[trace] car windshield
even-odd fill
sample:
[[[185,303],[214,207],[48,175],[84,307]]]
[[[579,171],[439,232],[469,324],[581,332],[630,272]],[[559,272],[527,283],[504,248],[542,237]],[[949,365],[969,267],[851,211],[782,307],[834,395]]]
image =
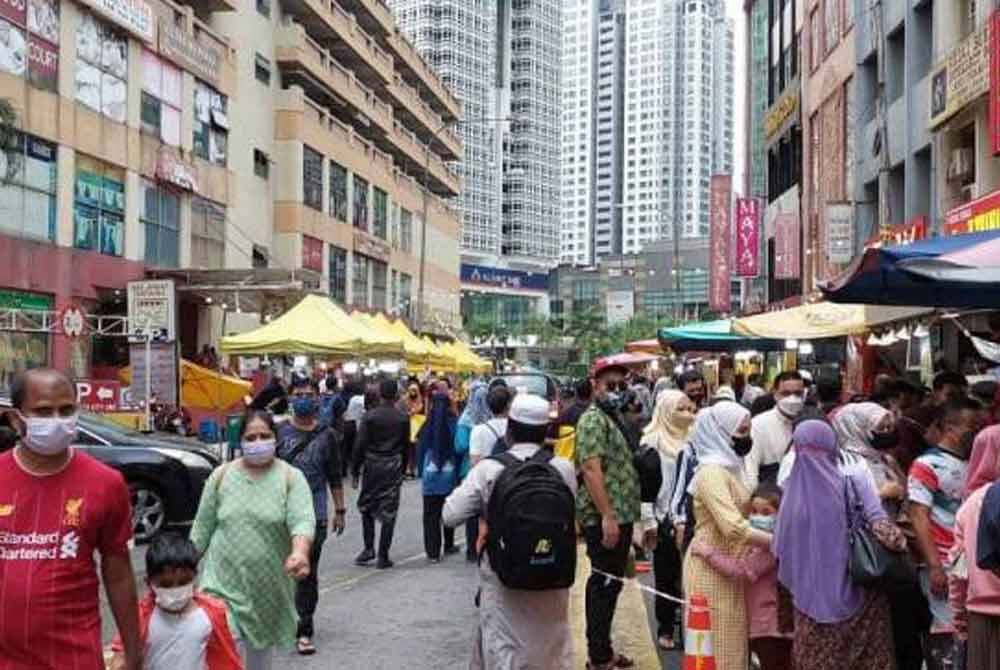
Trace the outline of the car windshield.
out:
[[[143,433],[129,429],[123,426],[97,414],[85,411],[81,411],[79,415],[79,423],[81,426],[99,434],[108,439],[115,441],[130,442],[143,437]]]
[[[509,387],[519,393],[525,392],[539,396],[548,399],[548,387],[547,378],[541,375],[507,375],[502,377]]]

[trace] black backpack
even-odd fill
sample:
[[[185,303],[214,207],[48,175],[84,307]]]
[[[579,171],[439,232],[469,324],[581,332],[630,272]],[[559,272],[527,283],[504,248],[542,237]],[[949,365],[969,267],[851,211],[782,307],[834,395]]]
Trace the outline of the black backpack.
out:
[[[576,553],[575,498],[570,488],[550,461],[553,456],[548,450],[541,449],[523,462],[508,452],[491,458],[503,464],[505,468],[498,477],[490,495],[486,516],[488,524],[487,551],[491,566],[503,585],[511,589],[535,591],[570,588],[575,581]]]

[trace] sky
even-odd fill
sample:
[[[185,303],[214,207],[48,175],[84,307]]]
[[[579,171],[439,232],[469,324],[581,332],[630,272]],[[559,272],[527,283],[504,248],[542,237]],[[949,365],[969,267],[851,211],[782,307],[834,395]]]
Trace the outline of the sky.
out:
[[[728,16],[734,20],[734,77],[735,83],[734,108],[734,156],[733,187],[735,192],[741,192],[744,181],[744,150],[746,121],[745,117],[746,75],[745,48],[746,40],[746,23],[743,8],[743,0],[726,0],[726,9]]]

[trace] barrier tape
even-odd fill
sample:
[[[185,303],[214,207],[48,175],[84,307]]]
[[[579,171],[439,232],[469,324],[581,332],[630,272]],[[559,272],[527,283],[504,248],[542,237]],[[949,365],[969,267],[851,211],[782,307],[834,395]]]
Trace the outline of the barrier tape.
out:
[[[705,608],[691,605],[689,601],[685,599],[676,597],[666,593],[657,590],[644,584],[635,578],[624,578],[606,572],[593,567],[591,567],[592,572],[600,575],[608,579],[615,580],[627,585],[632,584],[640,590],[679,604],[693,611],[711,611],[711,607]]]

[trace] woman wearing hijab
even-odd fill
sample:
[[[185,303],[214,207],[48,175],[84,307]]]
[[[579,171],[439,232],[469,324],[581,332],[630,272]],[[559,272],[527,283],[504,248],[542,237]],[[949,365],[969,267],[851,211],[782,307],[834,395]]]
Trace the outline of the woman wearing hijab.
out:
[[[986,516],[1000,517],[1000,510],[996,504],[988,505],[987,494],[1000,478],[1000,426],[992,426],[979,432],[973,443],[964,493],[964,501],[956,515],[954,530],[954,543],[949,557],[954,567],[949,577],[949,599],[954,616],[957,635],[968,640],[966,670],[994,670],[1000,667],[1000,576],[995,571],[979,568],[977,557],[983,554],[980,544],[989,534],[980,532],[981,520]],[[1000,538],[992,537],[994,545],[1000,544]]]
[[[844,475],[838,464],[839,457],[836,433],[822,420],[809,420],[800,423],[793,433],[793,444],[797,454],[795,464],[786,483],[772,543],[772,552],[778,560],[778,580],[791,594],[795,610],[795,629],[793,647],[793,663],[796,670],[855,670],[890,669],[895,667],[888,600],[882,591],[865,589],[854,584],[848,574],[849,548],[848,508],[860,507],[858,523],[865,522],[881,544],[897,552],[905,549],[905,538],[897,526],[890,521],[866,475],[856,470]]]
[[[455,451],[460,460],[459,475],[459,481],[463,480],[471,467],[470,450],[470,439],[473,428],[488,421],[493,416],[486,403],[487,391],[487,385],[480,381],[475,381],[470,384],[468,401],[457,423],[455,435]],[[471,562],[477,561],[478,557],[476,550],[476,541],[479,529],[479,516],[468,518],[465,524],[466,550],[466,558]]]
[[[668,517],[670,499],[673,491],[677,460],[687,438],[695,417],[696,408],[682,391],[666,389],[659,394],[651,422],[645,429],[641,443],[656,448],[660,455],[663,482],[655,503],[643,503],[642,507],[645,536],[652,534],[656,537],[654,556],[654,573],[657,590],[680,598],[681,557],[673,537],[673,528]],[[674,650],[675,621],[677,609],[677,604],[664,598],[657,598],[655,607],[658,626],[658,645],[665,650]],[[652,543],[644,541],[647,546]]]
[[[431,396],[429,417],[420,430],[417,459],[418,475],[422,479],[424,543],[426,554],[432,563],[440,562],[443,532],[445,554],[452,554],[458,551],[454,543],[454,529],[443,526],[441,518],[444,501],[456,486],[460,459],[455,450],[456,419],[451,407],[451,400],[448,394],[437,391]]]
[[[747,553],[751,544],[764,547],[769,546],[771,535],[751,527],[747,517],[750,495],[742,481],[744,455],[750,451],[750,412],[735,402],[721,401],[699,412],[696,417],[690,443],[698,464],[689,488],[692,497],[695,522],[694,541],[723,556],[739,558]],[[718,571],[702,558],[689,552],[684,563],[684,593],[705,595],[713,610],[711,619],[714,652],[719,670],[746,670],[749,653],[745,584]]]
[[[874,402],[861,402],[846,405],[838,411],[832,423],[842,451],[841,460],[844,464],[856,463],[870,471],[880,497],[888,513],[894,518],[899,512],[906,495],[906,475],[889,452],[898,442],[895,419],[891,411]]]

